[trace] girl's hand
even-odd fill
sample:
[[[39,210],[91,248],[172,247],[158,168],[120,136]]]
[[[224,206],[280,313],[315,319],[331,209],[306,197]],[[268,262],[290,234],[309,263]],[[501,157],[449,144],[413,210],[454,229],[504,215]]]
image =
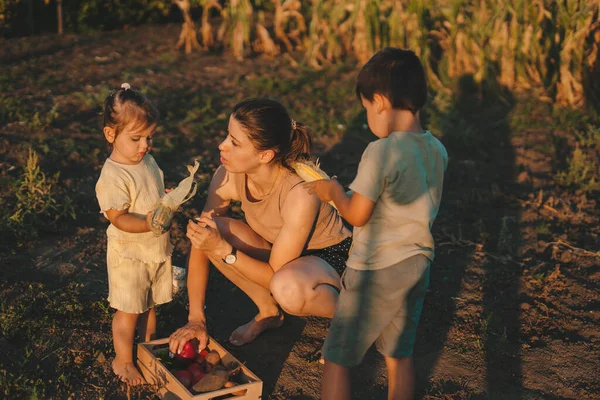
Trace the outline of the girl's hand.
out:
[[[317,180],[312,182],[304,183],[303,187],[308,190],[308,194],[316,194],[322,202],[329,202],[334,200],[334,196],[336,191],[343,191],[343,187],[339,183],[333,176],[330,180],[325,179]]]
[[[185,344],[190,340],[197,338],[199,341],[199,345],[198,352],[205,348],[208,343],[208,337],[205,320],[193,320],[195,321],[190,321],[183,327],[174,332],[169,338],[169,348],[172,353],[179,354],[182,350]]]
[[[208,252],[216,252],[228,246],[227,242],[222,237],[213,219],[207,216],[203,216],[198,218],[197,219],[197,223],[191,220],[188,223],[186,235],[190,240],[193,247]]]
[[[151,224],[154,211],[150,211],[146,216],[145,220],[146,224],[146,228],[148,232],[152,231],[152,226]]]

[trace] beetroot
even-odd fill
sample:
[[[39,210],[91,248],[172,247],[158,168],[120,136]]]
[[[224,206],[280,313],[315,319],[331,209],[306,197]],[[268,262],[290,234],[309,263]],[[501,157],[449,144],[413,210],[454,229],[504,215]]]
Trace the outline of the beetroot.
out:
[[[190,388],[192,386],[193,380],[193,376],[191,372],[186,370],[182,370],[175,372],[175,376],[186,388]]]
[[[192,376],[192,384],[196,383],[206,375],[205,371],[201,365],[196,363],[191,363],[187,369],[191,374]]]

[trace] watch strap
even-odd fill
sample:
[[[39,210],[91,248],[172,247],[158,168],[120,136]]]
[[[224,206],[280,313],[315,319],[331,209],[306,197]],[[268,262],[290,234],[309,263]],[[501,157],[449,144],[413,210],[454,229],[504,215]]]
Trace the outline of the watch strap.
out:
[[[223,256],[222,261],[229,264],[226,260],[229,256],[233,256],[237,258],[237,247],[236,249],[233,245],[230,253],[224,257]]]

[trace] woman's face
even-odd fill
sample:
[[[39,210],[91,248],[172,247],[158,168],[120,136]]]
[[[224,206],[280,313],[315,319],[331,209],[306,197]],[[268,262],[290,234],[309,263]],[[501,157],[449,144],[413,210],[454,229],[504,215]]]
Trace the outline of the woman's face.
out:
[[[260,165],[259,161],[261,152],[256,149],[250,140],[246,132],[234,117],[230,116],[228,128],[228,134],[224,141],[218,146],[220,153],[220,162],[228,172],[237,173],[245,173],[250,172]]]

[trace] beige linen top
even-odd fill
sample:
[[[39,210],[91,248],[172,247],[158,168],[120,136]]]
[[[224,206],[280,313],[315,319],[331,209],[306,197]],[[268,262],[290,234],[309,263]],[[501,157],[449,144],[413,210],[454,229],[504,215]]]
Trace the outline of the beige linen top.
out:
[[[433,261],[434,255],[434,241],[430,230],[438,212],[442,196],[443,180],[448,161],[448,154],[443,144],[428,131],[423,133],[399,132],[391,133],[388,137],[371,142],[363,153],[355,180],[350,184],[350,189],[366,197],[376,203],[369,221],[363,227],[355,227],[353,231],[353,243],[347,263],[348,267],[359,270],[377,270],[396,264],[412,256],[421,254]]]
[[[292,172],[286,170],[279,183],[265,198],[254,201],[249,200],[247,196],[247,174],[231,174],[234,180],[236,189],[241,199],[241,206],[248,224],[254,231],[270,243],[274,242],[283,225],[281,211],[288,194],[293,187],[304,182],[299,176]],[[338,243],[350,235],[349,231],[345,229],[341,218],[335,209],[328,203],[321,203],[314,229],[310,236],[305,250],[321,249]]]
[[[106,217],[106,211],[111,209],[118,210],[123,210],[127,209],[129,213],[144,218],[154,207],[165,193],[163,173],[152,156],[147,153],[139,164],[133,165],[121,164],[107,159],[102,169],[100,177],[96,185],[96,194],[101,211]],[[151,263],[157,263],[165,261],[171,256],[172,250],[168,232],[156,238],[152,232],[136,233],[125,232],[110,224],[107,230],[107,236],[110,243],[121,257]]]

